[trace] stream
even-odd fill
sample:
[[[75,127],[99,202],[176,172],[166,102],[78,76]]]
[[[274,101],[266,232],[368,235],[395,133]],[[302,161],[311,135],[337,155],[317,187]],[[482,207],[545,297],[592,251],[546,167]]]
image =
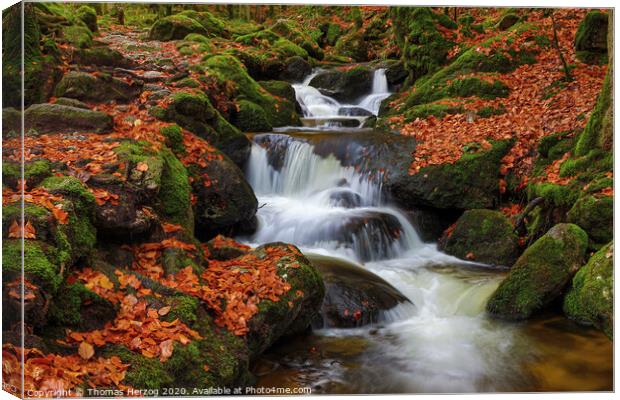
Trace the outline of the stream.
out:
[[[246,173],[259,201],[258,228],[253,236],[239,239],[252,245],[281,241],[296,244],[310,258],[328,259],[335,269],[342,262],[354,263],[384,279],[411,301],[382,312],[378,323],[356,328],[337,328],[326,325],[304,336],[281,341],[254,363],[253,372],[258,378],[257,387],[311,387],[314,393],[348,394],[375,393],[448,393],[526,391],[612,390],[612,343],[600,332],[578,326],[558,314],[543,315],[523,323],[506,323],[488,318],[484,311],[486,302],[507,272],[463,261],[439,252],[435,244],[423,242],[403,211],[389,203],[382,190],[380,173],[362,168],[364,151],[351,152],[352,148],[364,147],[369,135],[381,142],[382,133],[360,128],[366,117],[351,115],[346,110],[361,108],[377,116],[381,101],[390,95],[384,70],[375,71],[371,92],[353,104],[341,104],[308,85],[314,74],[293,87],[304,114],[303,127],[288,127],[275,132],[255,134]],[[325,137],[338,137],[331,147],[319,144]],[[357,128],[341,126],[348,120],[358,120]]]

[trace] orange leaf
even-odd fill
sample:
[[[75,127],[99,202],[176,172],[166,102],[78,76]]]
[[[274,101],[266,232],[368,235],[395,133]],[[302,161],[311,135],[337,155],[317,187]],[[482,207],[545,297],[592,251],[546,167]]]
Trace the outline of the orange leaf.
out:
[[[160,356],[160,360],[161,362],[165,362],[172,354],[173,350],[173,340],[169,339],[160,343],[160,349],[161,351]]]
[[[92,358],[94,354],[94,350],[93,346],[89,343],[85,341],[82,341],[80,345],[78,351],[79,355],[85,360]]]
[[[143,162],[139,162],[136,167],[136,170],[143,172],[147,171],[149,168],[147,163]]]
[[[167,306],[158,310],[158,314],[161,316],[165,316],[166,315],[170,312],[171,308],[171,306]]]

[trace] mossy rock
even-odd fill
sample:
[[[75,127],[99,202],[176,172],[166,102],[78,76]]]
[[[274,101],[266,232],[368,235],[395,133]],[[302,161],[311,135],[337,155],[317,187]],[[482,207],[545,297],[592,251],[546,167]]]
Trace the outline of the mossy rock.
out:
[[[49,293],[55,293],[59,287],[63,279],[60,264],[62,255],[60,255],[57,249],[49,244],[38,240],[26,240],[24,243],[24,251],[23,255],[24,267],[24,278],[30,282],[42,288]],[[19,278],[22,273],[22,251],[21,240],[15,239],[5,239],[3,245],[3,264],[2,268],[3,280],[6,282]]]
[[[575,47],[577,58],[586,63],[593,64],[602,64],[607,62],[607,41],[609,17],[607,13],[596,11],[590,11],[580,24],[576,33],[575,42]]]
[[[305,256],[293,245],[281,243],[270,243],[257,248],[253,252],[261,259],[269,257],[267,250],[271,248],[283,250],[288,254],[280,258],[277,265],[277,274],[290,285],[291,289],[276,302],[264,299],[258,304],[259,312],[248,321],[249,333],[245,336],[253,358],[257,356],[283,336],[300,333],[307,329],[320,310],[325,292],[325,288],[320,274]]]
[[[464,259],[468,259],[487,264],[506,266],[511,267],[519,255],[518,238],[511,223],[501,212],[483,209],[467,210],[457,221],[452,231],[440,240],[439,249],[451,255]]]
[[[165,17],[157,20],[150,29],[148,36],[150,40],[168,41],[173,40],[179,40],[185,38],[188,34],[195,33],[203,35],[208,35],[209,33],[205,27],[194,19],[180,14]]]
[[[97,15],[95,9],[86,5],[82,5],[84,6],[79,7],[76,12],[76,16],[86,25],[91,32],[98,32],[97,19]]]
[[[117,310],[115,306],[95,293],[88,289],[81,283],[68,284],[64,283],[61,287],[51,303],[49,311],[49,322],[64,329],[68,328],[79,331],[87,331],[95,329],[101,329],[108,322],[115,318]]]
[[[592,325],[601,330],[611,339],[613,339],[613,327],[614,323],[613,302],[613,241],[603,247],[591,257],[587,264],[580,269],[573,279],[571,288],[564,298],[563,308],[566,315],[579,323],[586,325]]]
[[[371,91],[373,73],[370,68],[362,66],[357,66],[347,70],[332,70],[326,71],[315,76],[309,83],[309,85],[318,89],[324,94],[334,98],[339,101],[351,103]]]
[[[280,19],[269,29],[273,32],[287,39],[305,50],[308,55],[318,60],[323,60],[324,54],[322,50],[313,38],[308,34],[295,22],[289,19]]]
[[[72,25],[63,28],[63,35],[66,40],[72,45],[77,48],[82,48],[82,49],[91,47],[93,43],[92,38],[93,34],[88,27],[79,25]]]
[[[511,320],[520,320],[528,318],[545,307],[560,296],[568,283],[581,266],[583,262],[588,243],[587,234],[580,228],[573,224],[558,224],[551,229],[524,251],[506,277],[491,297],[487,305],[487,311],[496,318]]]
[[[178,92],[172,95],[170,104],[161,117],[167,121],[171,121],[205,139],[221,150],[239,165],[243,165],[249,156],[250,150],[250,141],[236,128],[225,120],[211,104],[207,96],[200,92]]]
[[[194,225],[194,221],[190,198],[191,190],[187,171],[184,166],[169,149],[163,148],[158,155],[163,159],[163,165],[161,179],[161,184],[158,195],[157,209],[163,217],[172,222],[184,226],[188,232],[193,232]]]
[[[183,40],[186,41],[199,42],[197,43],[209,44],[211,43],[210,39],[205,36],[201,34],[195,33],[191,33],[187,35],[186,36]]]
[[[2,109],[2,132],[5,138],[12,135],[15,136],[21,135],[21,120],[22,116],[21,112],[16,109],[11,107],[6,108]]]
[[[52,165],[50,161],[46,159],[35,159],[24,162],[24,170],[23,177],[19,162],[8,160],[2,162],[2,173],[3,185],[11,188],[17,191],[18,184],[20,179],[25,179],[28,185],[35,186],[39,184],[43,180],[52,175]]]
[[[576,224],[586,231],[590,239],[596,243],[608,243],[613,237],[613,197],[604,197],[584,196],[577,200],[567,215],[567,221]]]
[[[227,23],[213,15],[213,14],[207,11],[184,10],[176,16],[182,16],[187,17],[199,22],[205,29],[208,36],[217,36],[228,37],[228,33],[226,27]]]
[[[130,84],[120,79],[107,76],[96,76],[81,72],[68,72],[61,80],[56,87],[55,92],[55,97],[66,97],[76,99],[83,101],[106,102],[108,101],[129,102],[139,95],[141,91],[141,86],[137,84]]]
[[[508,29],[515,25],[520,20],[519,16],[513,13],[508,13],[503,15],[497,24],[498,29],[503,31]]]
[[[473,152],[465,152],[458,161],[452,164],[432,165],[421,169],[412,175],[407,174],[409,166],[399,164],[397,168],[392,168],[386,179],[385,187],[397,202],[404,207],[409,208],[417,205],[443,209],[461,209],[492,208],[497,202],[499,194],[498,177],[502,157],[512,148],[512,141],[493,142],[493,147],[489,150],[480,150]]]
[[[114,50],[107,46],[99,46],[91,48],[78,50],[74,55],[76,62],[81,65],[86,65],[105,66],[125,68],[130,66],[131,62],[116,50]]]
[[[26,132],[33,130],[40,134],[47,133],[63,133],[86,132],[104,133],[112,131],[113,125],[113,120],[111,116],[103,112],[63,105],[46,103],[44,104],[34,104],[27,108],[24,113],[24,122]]]
[[[238,110],[232,114],[231,123],[243,132],[260,132],[271,131],[272,127],[269,121],[266,113],[261,107],[256,104],[246,100],[240,100],[238,103]]]
[[[436,70],[446,62],[447,56],[454,43],[444,37],[437,26],[437,14],[427,7],[392,7],[390,11],[394,27],[396,42],[400,46],[403,60],[412,80],[416,80],[420,77]]]
[[[428,103],[426,104],[420,104],[412,107],[405,111],[404,116],[406,121],[410,122],[415,120],[419,118],[422,119],[426,118],[430,116],[434,116],[440,118],[450,114],[457,114],[462,112],[464,108],[457,106],[449,105],[437,103]]]
[[[334,48],[337,53],[342,56],[349,57],[353,60],[359,62],[368,61],[368,54],[369,46],[364,36],[363,30],[356,31],[352,31],[349,33],[340,37],[337,41]]]
[[[295,91],[291,84],[287,82],[283,81],[271,80],[266,81],[259,81],[258,83],[266,90],[271,94],[289,101],[289,102],[294,103],[296,100],[296,96]]]
[[[63,106],[67,106],[84,109],[90,109],[90,107],[85,103],[75,99],[60,97],[55,100],[54,104],[62,105]]]
[[[595,106],[583,131],[578,137],[574,152],[576,156],[584,156],[594,149],[601,148],[605,150],[611,150],[613,139],[613,108],[612,104],[613,86],[613,67],[609,67],[603,85]]]

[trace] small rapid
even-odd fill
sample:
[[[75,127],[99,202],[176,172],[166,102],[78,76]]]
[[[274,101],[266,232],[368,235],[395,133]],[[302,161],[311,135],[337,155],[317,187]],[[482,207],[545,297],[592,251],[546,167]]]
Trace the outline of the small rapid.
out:
[[[292,132],[257,134],[254,138],[246,175],[259,200],[258,227],[254,235],[241,239],[252,246],[275,241],[294,243],[309,255],[315,254],[354,263],[377,275],[401,292],[412,303],[403,303],[382,312],[379,323],[359,328],[325,328],[314,331],[307,346],[321,346],[327,350],[314,358],[307,356],[312,351],[299,344],[284,345],[272,352],[276,363],[297,376],[291,384],[311,386],[319,393],[407,393],[468,392],[524,390],[544,384],[536,381],[528,368],[542,358],[539,342],[531,342],[521,326],[488,319],[485,313],[485,304],[506,273],[462,261],[438,251],[435,244],[423,242],[403,211],[388,202],[382,191],[382,174],[362,168],[364,152],[351,152],[340,142],[325,146],[318,152],[318,141],[308,140],[308,135],[316,137],[316,125],[311,129],[299,126]],[[384,70],[376,70],[371,92],[355,104],[343,105],[308,85],[313,75],[294,87],[305,117],[322,121],[321,135],[339,135],[338,119],[343,108],[356,106],[377,114],[382,100],[389,96]],[[328,349],[343,349],[340,353]]]
[[[321,93],[319,89],[310,86],[310,82],[323,71],[317,70],[306,78],[303,82],[292,85],[296,93],[296,98],[302,109],[304,125],[319,128],[349,127],[360,128],[369,115],[378,115],[382,101],[390,96],[385,69],[378,69],[374,72],[371,92],[354,103],[341,103],[334,99]],[[360,110],[365,111],[364,115],[358,115]],[[350,120],[353,124],[347,124]]]

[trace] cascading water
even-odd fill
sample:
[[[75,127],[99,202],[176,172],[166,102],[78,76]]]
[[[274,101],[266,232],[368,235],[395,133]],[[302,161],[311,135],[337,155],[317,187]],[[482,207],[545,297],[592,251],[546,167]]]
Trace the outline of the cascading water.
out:
[[[317,136],[293,132],[256,135],[247,167],[247,177],[259,200],[258,231],[245,241],[255,245],[275,241],[294,243],[306,253],[343,258],[362,265],[394,286],[416,306],[404,303],[383,313],[381,325],[352,329],[324,329],[314,332],[312,340],[326,346],[338,343],[347,348],[343,356],[347,362],[325,356],[313,364],[304,357],[297,361],[294,349],[284,349],[277,362],[306,377],[296,382],[332,393],[457,392],[525,390],[533,388],[532,377],[525,366],[540,358],[537,348],[519,327],[488,319],[483,311],[486,301],[502,279],[502,273],[478,268],[437,251],[436,246],[422,242],[402,211],[387,204],[381,193],[381,176],[361,170],[363,151],[345,163],[334,154],[342,154],[334,147],[331,154],[317,150],[317,144],[307,138]],[[337,117],[339,108],[346,107],[309,86],[310,78],[294,86],[305,117]],[[375,72],[372,92],[355,105],[377,113],[382,100],[388,96],[384,70]],[[350,343],[364,343],[359,353],[351,357]],[[339,132],[325,130],[324,136]]]
[[[304,117],[303,121],[309,125],[318,128],[329,128],[346,126],[353,127],[360,127],[368,116],[352,115],[351,110],[364,110],[369,115],[378,115],[381,102],[391,94],[388,88],[388,83],[384,69],[377,69],[374,73],[371,93],[364,97],[357,103],[353,104],[341,103],[331,97],[324,95],[316,88],[309,85],[313,78],[323,71],[320,70],[316,71],[305,79],[302,83],[293,85],[296,93],[296,98],[302,109]],[[347,121],[357,122],[358,125],[346,125]]]

